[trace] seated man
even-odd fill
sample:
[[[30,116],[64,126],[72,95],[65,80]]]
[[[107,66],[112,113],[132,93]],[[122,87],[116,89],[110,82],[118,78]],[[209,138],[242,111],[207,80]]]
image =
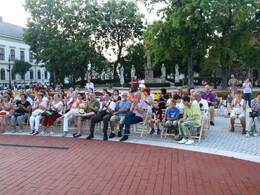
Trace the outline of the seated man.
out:
[[[210,87],[211,86],[207,85],[205,87],[205,94],[204,92],[201,96],[201,98],[207,101],[208,103],[210,118],[210,125],[214,126],[215,125],[214,120],[214,107],[216,103],[216,99],[214,94],[212,92],[211,94]]]
[[[208,112],[208,102],[205,100],[201,98],[201,94],[200,92],[196,92],[195,95],[195,101],[199,106],[201,111],[205,111],[204,120],[208,119],[207,118]]]
[[[74,133],[73,136],[74,138],[79,137],[81,136],[82,132],[82,127],[84,123],[83,122],[88,119],[96,115],[100,107],[100,102],[96,99],[96,95],[93,93],[89,93],[89,101],[88,99],[85,101],[84,112],[83,114],[79,112],[73,116],[77,117],[77,121],[78,133]]]
[[[176,103],[173,99],[170,104],[170,106],[167,110],[166,116],[167,114],[167,119],[164,125],[164,126],[168,128],[169,133],[171,133],[173,127],[174,131],[175,129],[175,134],[178,134],[177,130],[178,126],[178,121],[180,117],[180,113],[178,108],[176,108]]]
[[[162,121],[162,110],[159,106],[159,102],[158,99],[155,99],[153,103],[152,113],[151,118],[149,122],[149,126],[151,127],[151,131],[150,133],[151,135],[154,134],[155,130],[154,129],[154,123],[156,124],[157,130],[157,135],[160,135],[159,123]]]
[[[109,137],[110,138],[116,137],[115,136],[114,128],[115,126],[115,122],[120,120],[119,125],[118,137],[122,137],[122,130],[124,125],[125,115],[128,114],[132,103],[130,102],[132,101],[127,100],[128,96],[127,92],[123,92],[121,96],[122,96],[121,99],[120,103],[117,104],[114,112],[113,115],[110,120],[111,133]]]
[[[189,145],[194,143],[194,141],[191,136],[191,134],[189,128],[201,124],[201,112],[199,107],[197,103],[195,102],[191,102],[190,98],[189,96],[185,96],[183,97],[184,109],[184,117],[178,121],[180,121],[179,127],[180,132],[179,132],[183,137],[183,139],[177,143]]]
[[[249,137],[250,135],[250,131],[252,127],[253,121],[255,124],[255,131],[259,131],[260,130],[260,126],[259,122],[260,118],[260,92],[257,92],[256,94],[257,98],[252,101],[252,106],[250,116],[248,120],[247,121],[247,125],[246,132],[247,130],[246,137]],[[252,135],[255,135],[255,132],[251,132]]]
[[[242,97],[242,93],[241,91],[237,91],[235,95],[235,97],[232,101],[231,106],[232,109],[230,117],[231,128],[230,131],[233,132],[235,131],[234,125],[235,119],[240,119],[242,126],[243,129],[242,134],[246,134],[245,127],[245,118],[246,102]]]
[[[94,138],[94,132],[95,124],[99,122],[103,121],[103,130],[104,134],[103,139],[105,142],[108,138],[107,134],[108,124],[108,123],[111,117],[115,110],[116,104],[112,101],[110,99],[110,95],[109,93],[105,93],[104,96],[105,97],[101,107],[99,110],[99,113],[91,118],[90,131],[90,135],[85,139],[90,139]]]
[[[140,122],[143,121],[146,107],[146,103],[145,102],[141,100],[141,95],[139,92],[135,92],[134,97],[135,101],[133,102],[131,107],[130,110],[131,113],[127,114],[126,113],[125,120],[125,130],[124,135],[120,140],[120,141],[124,141],[127,140],[130,133],[130,124],[135,124]]]

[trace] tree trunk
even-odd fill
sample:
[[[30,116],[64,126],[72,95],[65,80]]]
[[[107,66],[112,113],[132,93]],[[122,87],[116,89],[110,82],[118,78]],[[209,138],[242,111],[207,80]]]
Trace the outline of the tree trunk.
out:
[[[118,76],[117,73],[116,68],[118,64],[118,62],[115,62],[113,69],[114,81],[117,80]]]
[[[223,77],[222,85],[222,89],[225,90],[227,89],[227,82],[228,70],[226,66],[222,66],[222,79]]]
[[[192,57],[192,55],[191,53],[188,57],[188,84],[189,88],[194,88],[193,73]]]

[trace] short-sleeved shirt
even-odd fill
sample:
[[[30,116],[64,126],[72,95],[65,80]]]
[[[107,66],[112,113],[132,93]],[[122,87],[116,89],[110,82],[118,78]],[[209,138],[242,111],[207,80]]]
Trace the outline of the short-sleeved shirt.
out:
[[[191,106],[190,108],[186,106],[184,108],[184,114],[188,117],[186,118],[191,118],[195,115],[197,115],[195,120],[192,121],[197,125],[200,125],[201,123],[201,113],[199,105],[194,101]]]
[[[51,105],[51,109],[53,110],[57,110],[59,114],[62,114],[62,110],[60,111],[58,111],[58,108],[62,108],[63,107],[63,103],[60,101],[56,102],[52,102]]]
[[[178,115],[179,116],[178,119],[180,117],[180,113],[178,108],[173,109],[171,108],[170,107],[167,111],[167,115],[169,118],[173,118],[177,116]]]
[[[201,96],[202,99],[207,100],[209,99],[209,101],[214,102],[216,102],[216,99],[214,94],[210,92],[209,94],[203,93]],[[214,106],[210,103],[208,103],[208,106]]]
[[[152,110],[152,114],[153,112],[156,116],[156,118],[160,119],[161,122],[162,118],[162,109],[160,107],[156,108],[153,107]]]
[[[159,107],[163,109],[165,109],[166,108],[165,103],[166,105],[166,101],[162,98],[160,98],[159,101]],[[165,94],[164,97],[167,101],[169,98],[168,94]]]
[[[24,104],[20,101],[19,101],[15,104],[18,106],[20,104],[24,106],[26,108],[29,106],[31,106],[29,102],[27,101],[26,100]],[[18,108],[16,111],[16,112],[21,113],[29,113],[24,110],[25,109]]]
[[[252,102],[252,107],[256,106],[259,107],[260,107],[260,102],[257,101],[257,99],[254,99]],[[254,111],[259,112],[260,112],[260,109],[256,109],[258,108],[254,109]]]
[[[112,110],[115,110],[116,105],[113,101],[109,101],[105,104]],[[110,112],[105,106],[102,110],[107,110],[107,112]],[[100,109],[101,109],[101,108],[100,107]],[[113,113],[111,113],[111,114],[112,114]]]
[[[93,100],[95,101],[91,101],[89,102],[90,106],[95,107],[97,107],[99,110],[100,106],[100,102],[97,100]],[[91,108],[87,108],[86,113],[92,112],[92,109]]]
[[[131,103],[132,105],[131,101],[128,100],[124,102],[122,101],[120,102],[118,106],[118,111],[121,111],[127,108],[131,109],[129,108],[131,108]],[[124,116],[129,113],[127,112],[123,112],[125,113],[119,113],[119,116]]]
[[[137,105],[139,109],[146,109],[146,103],[144,101],[140,100]],[[144,118],[145,112],[144,112],[141,114],[136,108],[136,106],[133,111],[133,113],[137,114],[135,115],[142,118],[143,120]],[[132,104],[131,108],[133,108],[134,104]]]

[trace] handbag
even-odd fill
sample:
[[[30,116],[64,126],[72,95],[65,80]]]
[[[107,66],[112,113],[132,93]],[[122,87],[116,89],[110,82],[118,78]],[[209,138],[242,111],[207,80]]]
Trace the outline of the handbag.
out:
[[[49,111],[44,111],[41,115],[44,117],[48,117],[58,113],[57,111],[51,110]]]
[[[16,118],[17,117],[24,115],[25,113],[15,111],[13,114]]]

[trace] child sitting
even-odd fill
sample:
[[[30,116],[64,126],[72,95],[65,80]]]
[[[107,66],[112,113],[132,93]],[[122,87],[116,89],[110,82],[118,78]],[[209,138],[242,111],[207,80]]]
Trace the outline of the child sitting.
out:
[[[180,113],[178,108],[176,106],[176,102],[173,100],[172,100],[166,114],[167,115],[166,117],[166,121],[164,125],[164,126],[168,128],[169,133],[171,133],[173,127],[174,131],[175,129],[175,134],[178,134],[177,130],[178,126],[178,121],[180,117]]]
[[[159,123],[162,121],[162,110],[159,106],[159,102],[156,98],[153,103],[152,114],[151,118],[149,122],[149,126],[151,127],[151,131],[150,134],[154,134],[155,130],[154,129],[154,123],[156,124],[157,130],[157,135],[160,135]]]

